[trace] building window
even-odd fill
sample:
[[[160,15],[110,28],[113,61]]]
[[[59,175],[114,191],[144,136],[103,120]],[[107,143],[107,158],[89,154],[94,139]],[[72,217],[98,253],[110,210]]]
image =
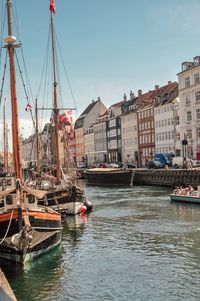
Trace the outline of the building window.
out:
[[[113,119],[109,121],[109,127],[113,127],[116,126],[116,119]]]
[[[190,77],[186,77],[185,80],[185,85],[186,89],[188,87],[190,87]]]
[[[189,129],[187,131],[187,138],[192,139],[192,131],[193,130]]]
[[[198,102],[200,101],[200,91],[196,91],[198,92],[195,92],[195,101]]]
[[[188,111],[187,114],[187,122],[190,122],[192,120],[192,116],[191,111]]]
[[[200,128],[197,128],[196,130],[196,134],[197,138],[200,138]]]
[[[196,119],[199,120],[200,120],[200,109],[196,109]]]
[[[175,116],[175,125],[179,125],[179,116]]]
[[[200,80],[199,73],[195,73],[197,74],[194,74],[194,83],[196,84],[200,83]]]
[[[191,104],[190,98],[189,95],[186,95],[185,100],[186,107],[190,106]]]

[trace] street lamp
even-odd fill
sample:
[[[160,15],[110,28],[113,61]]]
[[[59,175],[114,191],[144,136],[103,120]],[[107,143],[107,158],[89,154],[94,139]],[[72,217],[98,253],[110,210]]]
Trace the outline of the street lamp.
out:
[[[186,168],[186,163],[187,149],[188,142],[186,138],[185,137],[182,141],[182,147],[183,161],[183,167]]]

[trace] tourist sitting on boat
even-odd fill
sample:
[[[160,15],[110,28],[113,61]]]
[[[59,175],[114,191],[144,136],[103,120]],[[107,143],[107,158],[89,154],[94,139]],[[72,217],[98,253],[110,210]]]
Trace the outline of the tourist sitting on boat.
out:
[[[180,194],[180,190],[178,186],[176,187],[175,188],[173,192],[173,194]]]
[[[189,188],[189,194],[191,195],[195,195],[195,191],[193,187],[191,186],[187,187]]]

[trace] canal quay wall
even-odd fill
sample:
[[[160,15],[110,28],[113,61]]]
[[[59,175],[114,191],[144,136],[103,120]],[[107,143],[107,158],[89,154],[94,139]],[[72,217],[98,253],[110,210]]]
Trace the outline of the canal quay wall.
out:
[[[199,184],[200,186],[200,170],[182,170],[184,169],[179,170],[167,169],[169,170],[162,169],[164,170],[143,170],[139,169],[141,170],[133,170],[134,176],[133,184],[144,185],[164,186],[169,187],[183,186],[183,187],[191,185],[196,189]]]

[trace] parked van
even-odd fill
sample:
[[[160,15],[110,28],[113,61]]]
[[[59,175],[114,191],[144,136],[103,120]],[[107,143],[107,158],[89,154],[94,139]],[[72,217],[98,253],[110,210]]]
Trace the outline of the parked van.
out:
[[[184,162],[183,157],[173,157],[172,160],[172,167],[177,168],[183,168],[187,167],[185,168],[197,167],[198,164],[196,162],[198,161],[193,158],[186,157],[185,159],[186,159],[184,163],[183,160]],[[186,166],[183,165],[185,164]]]
[[[155,154],[155,160],[159,161],[164,165],[172,166],[171,165],[172,163],[171,162],[168,158],[166,154],[162,153],[159,153]]]
[[[179,156],[176,156],[172,158],[172,167],[177,168],[183,168],[183,157]]]

